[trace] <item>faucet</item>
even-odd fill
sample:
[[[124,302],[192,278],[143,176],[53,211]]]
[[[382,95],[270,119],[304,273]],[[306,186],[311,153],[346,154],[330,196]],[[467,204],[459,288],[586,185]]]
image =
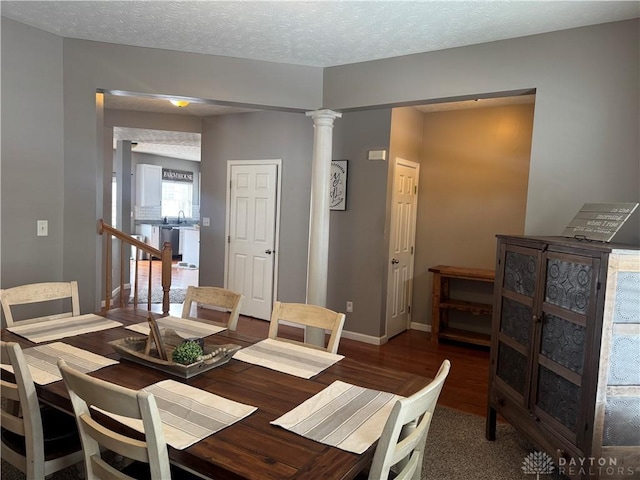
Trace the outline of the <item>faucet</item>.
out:
[[[178,214],[177,223],[180,224],[184,222],[185,223],[186,223],[186,219],[184,211],[180,210]],[[182,213],[182,220],[181,222],[180,216]]]

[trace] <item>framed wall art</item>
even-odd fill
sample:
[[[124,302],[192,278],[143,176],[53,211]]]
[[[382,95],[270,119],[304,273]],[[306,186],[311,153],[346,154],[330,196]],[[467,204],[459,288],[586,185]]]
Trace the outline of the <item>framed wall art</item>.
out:
[[[347,192],[347,184],[348,162],[347,160],[334,160],[331,165],[330,186],[330,210],[346,210]]]

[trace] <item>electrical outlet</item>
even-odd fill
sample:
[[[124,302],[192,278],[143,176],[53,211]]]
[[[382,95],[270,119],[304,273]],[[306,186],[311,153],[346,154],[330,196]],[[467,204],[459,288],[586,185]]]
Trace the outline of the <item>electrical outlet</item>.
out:
[[[48,236],[48,221],[46,220],[38,220],[37,223],[37,236]]]
[[[346,304],[346,312],[353,312],[353,302],[351,301],[347,301]]]

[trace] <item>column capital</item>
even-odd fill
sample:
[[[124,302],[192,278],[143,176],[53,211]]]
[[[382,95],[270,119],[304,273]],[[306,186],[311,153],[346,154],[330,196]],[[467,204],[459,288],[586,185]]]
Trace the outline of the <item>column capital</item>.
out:
[[[327,109],[323,109],[307,112],[306,111],[306,116],[313,118],[314,122],[314,125],[325,125],[332,126],[334,119],[342,117],[342,113]]]

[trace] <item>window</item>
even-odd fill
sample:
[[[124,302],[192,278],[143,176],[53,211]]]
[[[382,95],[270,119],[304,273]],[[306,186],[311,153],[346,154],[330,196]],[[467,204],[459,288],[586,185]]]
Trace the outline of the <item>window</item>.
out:
[[[192,218],[193,187],[192,183],[166,181],[162,181],[162,217],[178,217],[179,212],[183,211],[186,218]]]

